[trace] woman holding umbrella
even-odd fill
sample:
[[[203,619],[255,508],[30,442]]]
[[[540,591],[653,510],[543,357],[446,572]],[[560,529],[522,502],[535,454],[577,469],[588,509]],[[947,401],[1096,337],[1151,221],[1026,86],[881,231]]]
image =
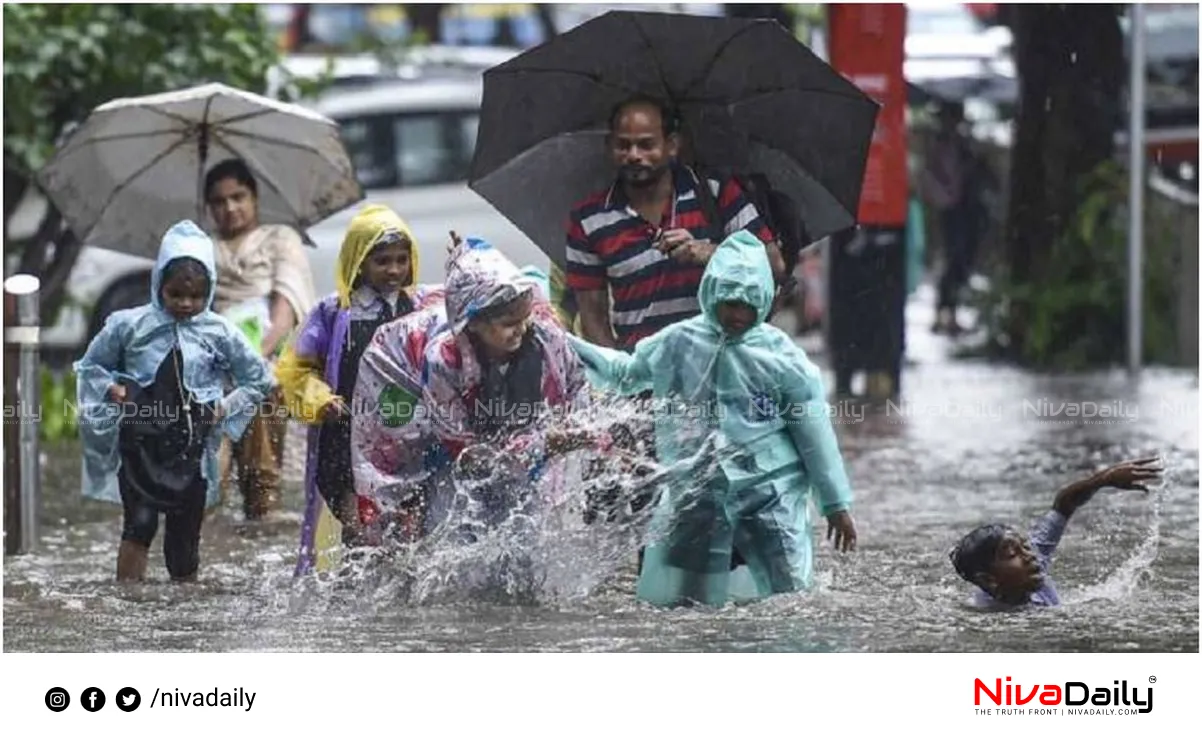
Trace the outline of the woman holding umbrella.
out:
[[[208,172],[205,182],[205,199],[217,232],[216,247],[217,281],[214,309],[236,321],[267,360],[274,360],[300,318],[305,317],[315,302],[311,271],[300,235],[286,224],[261,225],[258,213],[258,184],[248,165],[238,158],[221,161]],[[275,388],[239,443],[227,442],[222,451],[222,482],[226,482],[233,459],[238,465],[238,485],[242,495],[244,516],[249,520],[259,520],[277,508],[287,419],[273,414],[283,399]]]

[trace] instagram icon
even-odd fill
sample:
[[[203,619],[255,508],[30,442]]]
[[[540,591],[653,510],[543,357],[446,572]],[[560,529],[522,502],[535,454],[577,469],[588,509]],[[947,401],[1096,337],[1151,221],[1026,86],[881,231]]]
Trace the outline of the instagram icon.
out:
[[[45,697],[46,706],[52,711],[57,712],[65,710],[70,705],[70,696],[66,690],[60,687],[54,687],[47,691]]]

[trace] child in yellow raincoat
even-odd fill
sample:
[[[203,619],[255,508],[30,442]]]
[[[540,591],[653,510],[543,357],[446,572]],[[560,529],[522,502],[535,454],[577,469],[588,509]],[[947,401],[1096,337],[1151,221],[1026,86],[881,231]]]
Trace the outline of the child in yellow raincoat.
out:
[[[297,336],[279,362],[276,373],[292,415],[310,426],[306,470],[306,503],[296,575],[330,568],[339,543],[355,544],[364,523],[376,516],[370,502],[355,497],[350,448],[352,394],[355,387],[360,359],[376,330],[385,323],[443,300],[440,286],[418,286],[419,247],[406,223],[389,208],[379,205],[366,205],[354,217],[343,240],[336,267],[336,293],[322,299],[306,319]]]

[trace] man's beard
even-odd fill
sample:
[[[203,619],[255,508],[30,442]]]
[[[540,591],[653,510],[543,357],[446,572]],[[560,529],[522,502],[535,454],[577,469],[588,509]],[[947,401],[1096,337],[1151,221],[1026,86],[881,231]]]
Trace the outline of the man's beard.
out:
[[[654,167],[648,166],[624,165],[619,168],[619,179],[626,185],[637,188],[649,186],[658,182],[663,175],[667,172],[670,166],[666,164]]]

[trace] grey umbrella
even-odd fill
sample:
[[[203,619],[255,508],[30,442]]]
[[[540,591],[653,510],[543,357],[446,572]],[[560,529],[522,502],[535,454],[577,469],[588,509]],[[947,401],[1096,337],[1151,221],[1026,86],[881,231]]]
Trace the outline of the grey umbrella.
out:
[[[259,218],[265,223],[279,222],[303,229],[364,198],[336,122],[300,106],[286,104],[218,83],[212,83],[181,90],[135,98],[113,100],[95,109],[81,126],[73,132],[39,175],[39,182],[80,239],[125,253],[155,257],[163,234],[173,223],[186,218],[204,224],[203,180],[208,167],[227,158],[243,158],[259,181]]]
[[[613,172],[605,147],[607,120],[615,105],[635,95],[649,95],[668,101],[677,109],[692,158],[712,172],[731,174],[761,173],[796,201],[808,233],[816,240],[853,225],[878,105],[773,21],[614,11],[588,22],[485,73],[480,129],[469,184],[544,250],[555,263],[564,264],[566,220],[572,204],[613,181]]]

